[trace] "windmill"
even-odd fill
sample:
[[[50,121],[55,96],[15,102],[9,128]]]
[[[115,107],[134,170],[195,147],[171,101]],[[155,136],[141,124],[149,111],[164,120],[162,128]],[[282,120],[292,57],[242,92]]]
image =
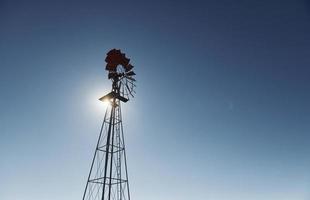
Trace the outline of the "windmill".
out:
[[[108,77],[112,82],[112,91],[98,100],[109,102],[110,106],[107,108],[100,132],[86,185],[83,196],[83,200],[130,200],[130,198],[126,154],[123,130],[121,108],[121,102],[126,103],[130,98],[134,97],[135,79],[132,77],[136,75],[133,70],[133,66],[129,62],[131,61],[120,50],[112,49],[107,53],[106,62],[106,69],[108,72]]]

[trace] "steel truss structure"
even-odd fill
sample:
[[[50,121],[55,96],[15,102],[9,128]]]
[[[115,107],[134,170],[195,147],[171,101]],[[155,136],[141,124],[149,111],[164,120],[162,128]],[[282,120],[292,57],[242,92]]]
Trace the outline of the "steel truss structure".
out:
[[[113,104],[107,108],[100,132],[88,179],[83,196],[83,200],[130,200],[129,186],[128,177],[126,155],[124,138],[122,120],[120,100],[114,99]]]

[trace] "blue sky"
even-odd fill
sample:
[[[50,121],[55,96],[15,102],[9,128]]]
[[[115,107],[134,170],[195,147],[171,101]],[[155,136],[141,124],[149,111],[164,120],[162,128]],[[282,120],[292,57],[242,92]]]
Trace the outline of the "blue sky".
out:
[[[0,153],[0,200],[56,199],[61,200],[81,199],[104,112],[104,108],[97,99],[111,90],[104,67],[105,53],[112,48],[120,48],[130,57],[137,73],[137,97],[123,106],[123,113],[132,199],[139,200],[146,199],[178,200],[193,199],[216,200],[305,200],[310,198],[310,105],[310,54],[310,5],[308,1],[230,1],[226,0],[192,1],[133,1],[129,2],[99,1],[0,1],[0,3]]]

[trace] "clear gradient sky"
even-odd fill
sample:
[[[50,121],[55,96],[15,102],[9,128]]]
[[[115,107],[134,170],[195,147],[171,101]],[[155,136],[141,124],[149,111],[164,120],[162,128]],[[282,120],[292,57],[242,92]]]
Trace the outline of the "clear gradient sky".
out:
[[[123,106],[123,112],[132,200],[310,200],[310,2],[305,0],[277,1],[268,0],[254,1],[235,0],[147,1],[113,1],[1,0],[0,8],[0,200],[81,200],[105,108],[96,100],[108,92],[111,86],[104,68],[105,53],[112,48],[120,48],[131,58],[137,74],[138,85],[136,98]]]

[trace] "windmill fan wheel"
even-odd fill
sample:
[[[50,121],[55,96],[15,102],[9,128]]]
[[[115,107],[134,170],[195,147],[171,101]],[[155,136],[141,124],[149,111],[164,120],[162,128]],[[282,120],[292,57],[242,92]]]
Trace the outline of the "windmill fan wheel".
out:
[[[124,97],[129,99],[129,97],[134,97],[134,93],[135,93],[134,89],[136,85],[135,86],[135,82],[136,80],[132,77],[136,75],[134,71],[133,70],[134,66],[129,63],[130,59],[126,57],[126,55],[119,50],[115,49],[111,49],[107,54],[107,56],[105,60],[107,64],[105,69],[108,71],[108,78],[112,80],[116,85],[119,93]]]

